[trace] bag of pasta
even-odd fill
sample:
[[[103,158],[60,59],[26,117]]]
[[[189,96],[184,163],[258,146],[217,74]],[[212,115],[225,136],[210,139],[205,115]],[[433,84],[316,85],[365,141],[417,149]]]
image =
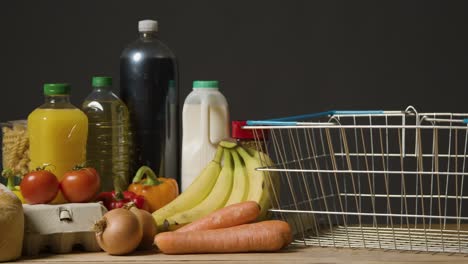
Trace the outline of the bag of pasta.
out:
[[[21,194],[17,185],[15,187],[15,177],[20,177],[29,172],[29,141],[27,129],[27,124],[26,120],[19,120],[17,121],[11,121],[1,124],[2,130],[2,163],[3,167],[2,176],[7,177],[7,187],[15,193],[22,200]]]

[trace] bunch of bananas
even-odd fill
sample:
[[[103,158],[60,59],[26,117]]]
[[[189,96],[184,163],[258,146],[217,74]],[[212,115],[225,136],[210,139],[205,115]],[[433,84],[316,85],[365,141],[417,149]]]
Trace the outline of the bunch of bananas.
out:
[[[173,201],[153,213],[154,218],[159,230],[175,229],[180,226],[190,223],[214,211],[229,205],[245,201],[255,201],[260,205],[261,209],[260,220],[267,217],[268,210],[272,205],[273,195],[279,195],[278,175],[262,171],[257,171],[256,168],[273,164],[272,160],[264,153],[248,148],[244,148],[232,142],[226,141],[222,141],[219,145],[214,158],[204,169],[187,189]],[[221,166],[221,161],[224,156],[223,166]]]

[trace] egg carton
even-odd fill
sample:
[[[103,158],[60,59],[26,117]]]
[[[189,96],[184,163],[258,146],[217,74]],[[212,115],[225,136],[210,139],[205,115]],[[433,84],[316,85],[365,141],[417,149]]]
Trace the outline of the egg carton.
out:
[[[105,207],[100,203],[69,203],[71,204],[51,205],[32,205],[24,204],[23,206],[25,217],[25,229],[23,247],[23,255],[29,256],[36,255],[43,251],[61,254],[70,252],[77,247],[85,251],[94,252],[101,250],[96,240],[94,231],[92,229],[94,223],[100,219],[107,211]]]

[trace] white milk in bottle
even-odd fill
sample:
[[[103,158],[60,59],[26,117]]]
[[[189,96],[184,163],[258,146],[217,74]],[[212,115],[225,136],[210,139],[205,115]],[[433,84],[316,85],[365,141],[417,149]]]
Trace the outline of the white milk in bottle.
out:
[[[184,103],[182,116],[183,120],[182,157],[182,192],[186,189],[213,158],[216,152],[217,146],[220,141],[229,137],[229,116],[228,105],[225,97],[219,92],[218,85],[218,81],[193,81],[193,90],[187,97]]]

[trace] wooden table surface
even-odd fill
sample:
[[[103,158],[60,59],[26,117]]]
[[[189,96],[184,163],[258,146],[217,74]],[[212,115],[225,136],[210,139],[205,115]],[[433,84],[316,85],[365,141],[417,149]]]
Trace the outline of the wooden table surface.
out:
[[[223,254],[174,255],[166,255],[154,252],[141,252],[126,256],[110,256],[102,252],[96,253],[76,253],[57,255],[44,255],[21,259],[15,263],[81,263],[150,263],[217,263],[221,262],[232,263],[237,263],[241,262],[248,263],[324,263],[390,263],[394,264],[401,263],[448,263],[453,264],[464,263],[468,263],[468,255],[454,254],[443,254],[439,253],[435,254],[419,252],[386,251],[380,250],[350,249],[323,248],[313,247],[291,247],[280,252],[274,253]]]

